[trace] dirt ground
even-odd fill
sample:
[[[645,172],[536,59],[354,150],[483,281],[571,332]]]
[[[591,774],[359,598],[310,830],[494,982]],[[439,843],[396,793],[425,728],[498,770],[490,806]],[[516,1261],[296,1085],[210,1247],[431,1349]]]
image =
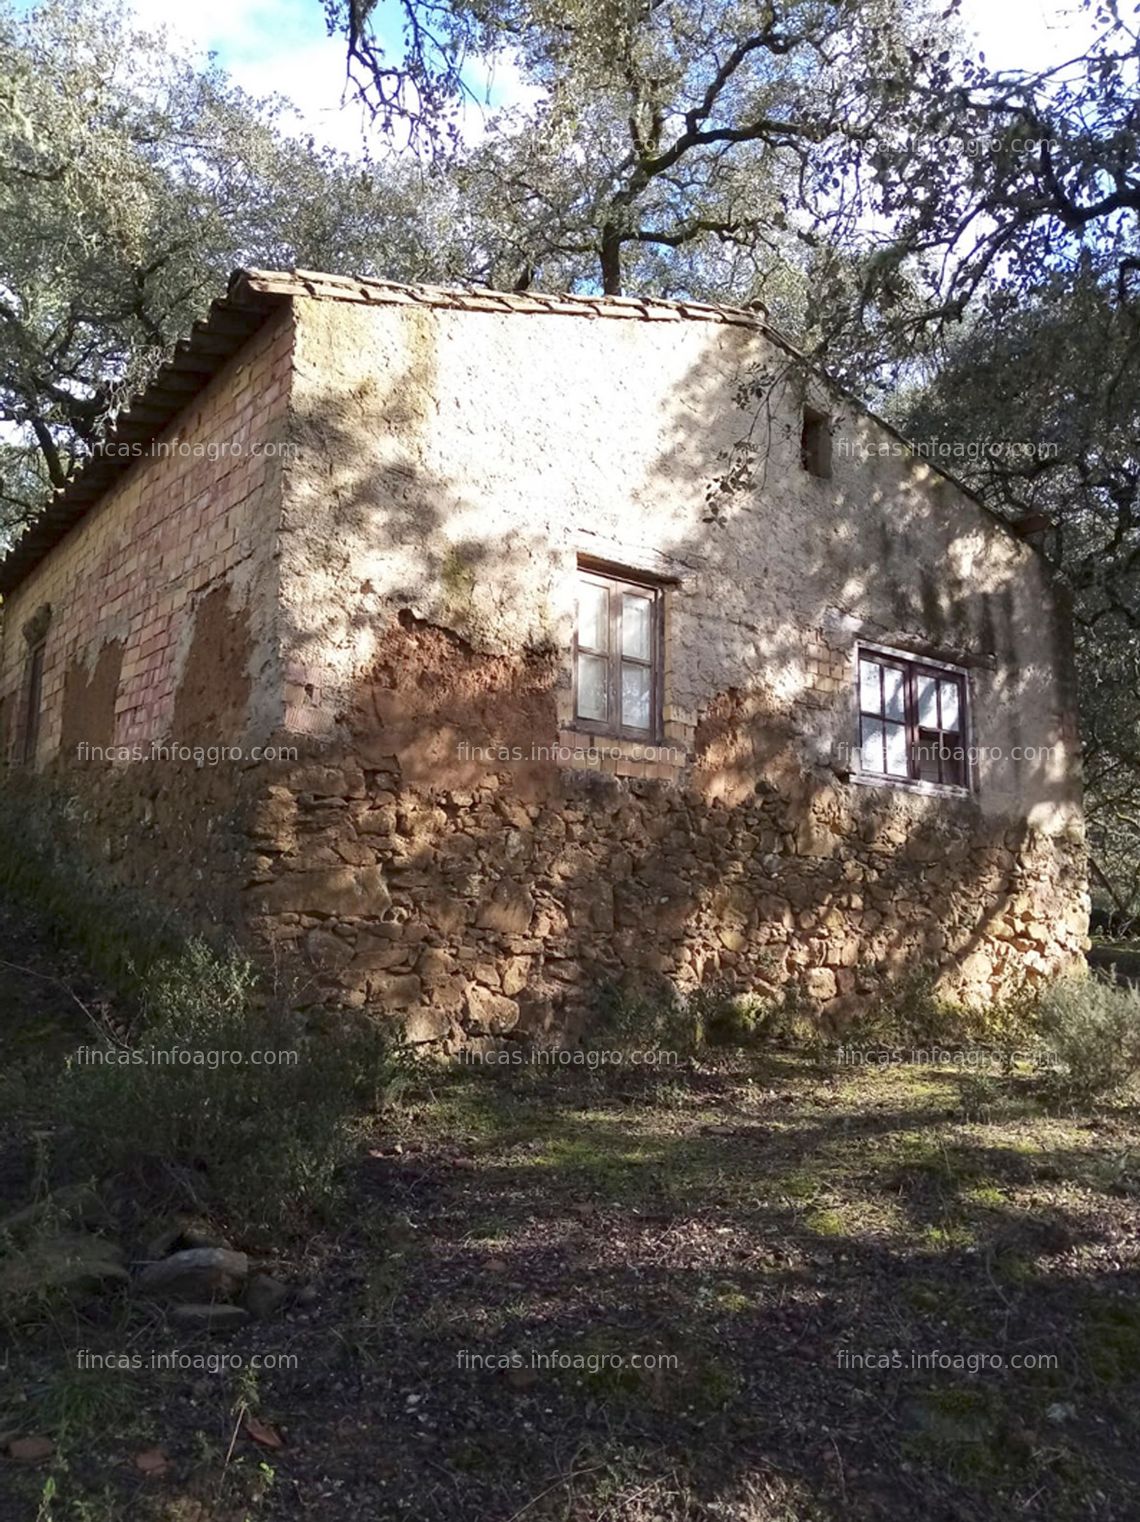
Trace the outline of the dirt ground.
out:
[[[52,1447],[39,1458],[0,1457],[1,1522],[388,1522],[681,1522],[838,1522],[838,1518],[938,1522],[1120,1522],[1140,1516],[1140,1110],[1125,1102],[1078,1114],[1048,1114],[1032,1094],[1029,1076],[905,1062],[871,1069],[769,1050],[659,1069],[556,1067],[413,1069],[358,1149],[347,1212],[268,1254],[271,1268],[302,1291],[281,1314],[225,1337],[175,1333],[158,1309],[122,1292],[43,1306],[0,1323],[0,1455],[14,1438],[43,1437]],[[3,970],[4,1064],[35,1074],[50,1029],[57,1048],[83,1039],[85,1016],[61,984],[57,949],[8,911],[0,956],[48,976]],[[8,1129],[3,1149],[4,1210],[34,1194],[37,1139]]]

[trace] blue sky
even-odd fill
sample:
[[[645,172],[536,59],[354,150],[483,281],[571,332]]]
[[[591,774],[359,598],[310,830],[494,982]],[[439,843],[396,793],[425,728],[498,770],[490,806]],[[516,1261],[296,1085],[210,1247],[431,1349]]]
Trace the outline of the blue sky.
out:
[[[359,106],[344,101],[346,52],[343,37],[328,37],[321,0],[196,0],[183,10],[171,6],[170,0],[131,0],[133,10],[143,22],[179,33],[199,51],[212,51],[239,85],[257,95],[277,93],[289,98],[299,109],[305,128],[319,139],[350,152],[359,151],[368,120]],[[509,60],[499,59],[491,70],[467,69],[471,88],[491,105],[515,103],[529,94]],[[402,48],[398,7],[390,0],[382,0],[375,27],[380,38],[388,40],[396,56]],[[471,103],[466,110],[465,134],[477,137],[484,108]],[[391,25],[383,25],[386,13]]]

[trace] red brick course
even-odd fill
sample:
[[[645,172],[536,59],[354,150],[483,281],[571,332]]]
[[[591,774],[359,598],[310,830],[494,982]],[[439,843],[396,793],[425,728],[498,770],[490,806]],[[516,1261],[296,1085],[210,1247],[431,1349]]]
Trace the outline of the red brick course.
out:
[[[62,727],[62,696],[66,671],[77,663],[90,669],[104,644],[118,638],[124,647],[121,683],[115,706],[115,745],[146,744],[168,733],[193,610],[204,590],[234,577],[235,570],[265,545],[280,511],[280,457],[262,452],[284,441],[293,352],[291,313],[276,314],[158,440],[169,452],[140,457],[110,492],[17,590],[4,607],[0,663],[0,701],[15,719],[6,726],[9,756],[21,746],[27,653],[23,627],[45,603],[53,609],[46,642],[37,764],[42,767],[57,757]],[[235,744],[241,737],[223,736],[220,740]]]

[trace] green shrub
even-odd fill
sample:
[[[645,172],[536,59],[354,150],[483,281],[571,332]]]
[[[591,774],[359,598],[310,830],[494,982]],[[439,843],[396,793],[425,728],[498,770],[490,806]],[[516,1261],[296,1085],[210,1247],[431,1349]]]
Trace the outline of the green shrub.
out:
[[[683,992],[667,984],[654,994],[632,993],[612,986],[601,991],[597,1021],[584,1040],[587,1047],[626,1050],[673,1050],[683,1057],[691,1057],[708,1046],[742,1048],[779,1035],[783,1004],[769,1002],[754,994],[737,992],[724,982],[702,984]]]
[[[59,1085],[56,1109],[66,1125],[63,1143],[89,1171],[166,1178],[185,1190],[203,1189],[202,1204],[251,1228],[273,1228],[305,1220],[311,1212],[334,1207],[340,1170],[351,1149],[357,1117],[374,1106],[393,1069],[393,1042],[374,1025],[357,1017],[323,1036],[306,1036],[292,1020],[260,998],[255,970],[239,953],[218,953],[195,939],[179,954],[154,965],[142,997],[142,1027],[127,1048],[105,1043],[74,1058]]]
[[[1096,976],[1078,974],[1060,978],[1046,988],[1038,1001],[1037,1032],[1044,1064],[1049,1069],[1043,1082],[1044,1090],[1054,1098],[1077,1102],[1115,1093],[1125,1087],[1140,1068],[1140,992]]]
[[[1037,994],[1025,984],[982,1008],[966,1007],[938,990],[938,969],[918,962],[886,985],[877,999],[870,1001],[843,1031],[844,1040],[852,1044],[919,1049],[930,1047],[952,1048],[967,1045],[992,1048],[995,1062],[1007,1073],[1011,1072],[1017,1055],[1025,1050],[1033,1035]]]
[[[800,986],[792,981],[783,986],[776,998],[762,1006],[757,1039],[777,1045],[821,1052],[825,1044],[824,1034],[817,1010]]]
[[[58,939],[80,953],[88,970],[120,995],[135,1000],[145,987],[150,966],[158,960],[176,955],[184,939],[175,915],[160,906],[152,896],[108,882],[103,871],[86,856],[75,831],[74,806],[65,797],[23,780],[23,785],[0,788],[0,892],[29,907],[51,927]]]
[[[716,982],[697,986],[682,998],[689,1017],[701,1034],[703,1042],[713,1046],[736,1048],[753,1046],[764,1040],[780,1039],[786,1034],[785,1007],[784,1002],[768,1000],[755,993],[735,991],[729,984]]]
[[[937,972],[925,964],[914,964],[885,984],[877,997],[865,1005],[844,1030],[844,1039],[854,1044],[869,1046],[920,1046],[958,1037],[958,1011],[936,994]]]
[[[700,1024],[706,1041],[711,1045],[727,1047],[741,1047],[753,1045],[759,1038],[763,1030],[767,1011],[762,1002],[754,995],[744,994],[735,995],[715,989],[701,987],[690,993],[688,1002]]]
[[[962,1117],[966,1121],[988,1123],[992,1120],[1002,1101],[1002,1088],[992,1076],[982,1073],[967,1073],[962,1077],[959,1088],[959,1099]]]
[[[684,1058],[694,1055],[702,1047],[704,1036],[696,1013],[671,985],[664,984],[653,993],[633,992],[615,985],[604,986],[598,993],[596,1020],[583,1039],[583,1046],[588,1050],[616,1050],[626,1053],[637,1051],[671,1051]]]
[[[113,997],[120,1023],[132,1029],[128,1050],[107,1035],[71,1058],[62,1076],[53,1056],[33,1053],[0,1076],[0,1115],[26,1132],[51,1136],[54,1169],[67,1177],[130,1173],[138,1184],[198,1195],[201,1206],[229,1217],[244,1231],[288,1225],[336,1203],[339,1167],[349,1154],[358,1120],[391,1085],[400,1050],[393,1036],[357,1015],[313,1036],[265,996],[255,969],[243,955],[188,938],[176,918],[139,893],[111,884],[75,843],[71,806],[64,797],[34,789],[0,792],[0,890],[30,908],[83,962]],[[162,1063],[145,1059],[148,1052],[172,1054]]]

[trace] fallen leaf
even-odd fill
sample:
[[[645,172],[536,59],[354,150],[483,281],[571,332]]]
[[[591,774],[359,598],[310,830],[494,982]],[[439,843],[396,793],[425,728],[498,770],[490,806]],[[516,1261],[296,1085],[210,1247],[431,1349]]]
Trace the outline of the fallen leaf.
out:
[[[134,1462],[136,1468],[145,1474],[162,1474],[168,1466],[169,1461],[163,1450],[159,1448],[151,1448],[140,1452],[135,1455]]]
[[[281,1437],[273,1427],[263,1422],[252,1413],[246,1412],[243,1423],[246,1432],[254,1441],[263,1446],[272,1449],[279,1449],[284,1445]]]
[[[29,1436],[13,1439],[8,1445],[8,1453],[11,1458],[25,1462],[40,1462],[54,1454],[54,1443],[48,1438],[40,1436]]]

